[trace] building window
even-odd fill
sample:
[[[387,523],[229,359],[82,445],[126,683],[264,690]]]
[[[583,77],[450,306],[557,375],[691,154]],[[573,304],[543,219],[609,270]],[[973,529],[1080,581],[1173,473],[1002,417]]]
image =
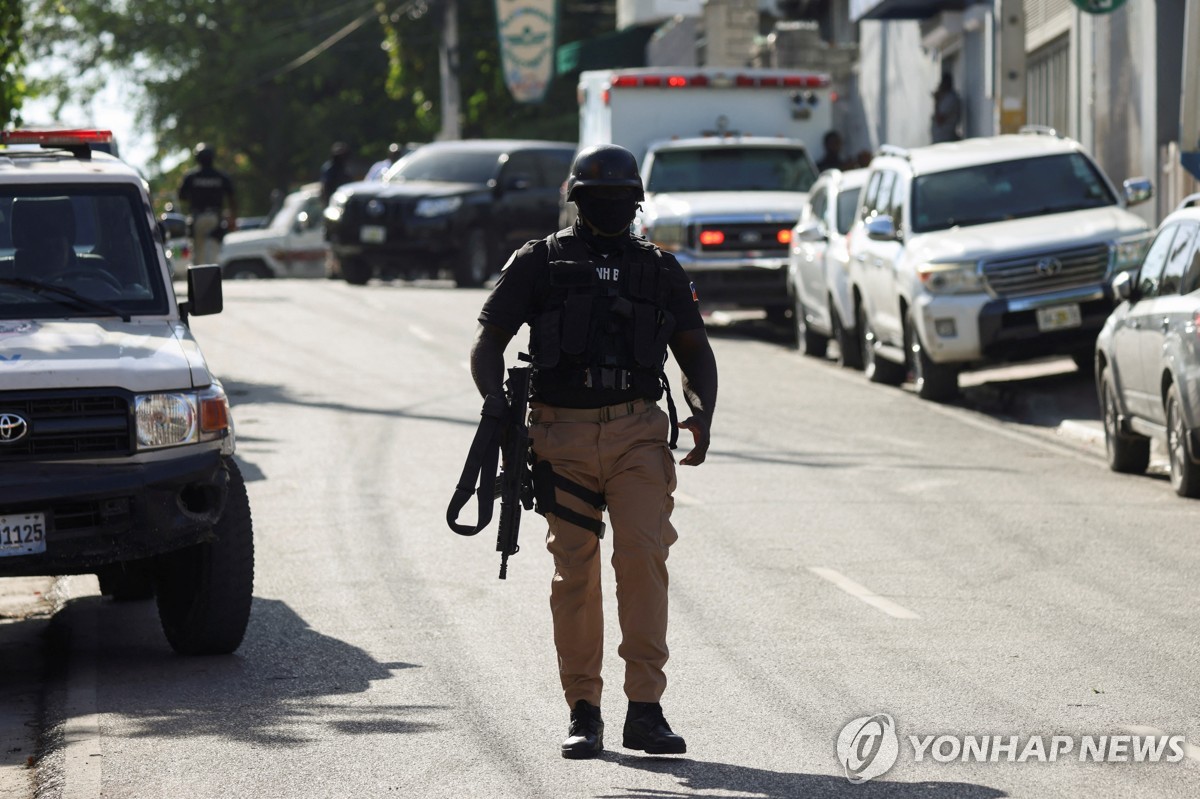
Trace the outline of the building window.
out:
[[[1062,133],[1069,134],[1069,35],[1062,35],[1027,56],[1026,76],[1027,82],[1027,120],[1029,124],[1049,126]]]

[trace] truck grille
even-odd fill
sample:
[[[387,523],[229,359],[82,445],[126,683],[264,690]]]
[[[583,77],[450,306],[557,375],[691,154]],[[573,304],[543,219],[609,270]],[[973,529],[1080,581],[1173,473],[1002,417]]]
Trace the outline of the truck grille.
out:
[[[784,254],[788,252],[789,242],[788,238],[781,241],[780,233],[784,231],[789,233],[796,220],[770,223],[761,222],[741,223],[707,223],[699,225],[696,236],[701,252],[714,253],[756,251]]]
[[[131,417],[128,398],[121,395],[98,395],[75,396],[58,393],[50,395],[0,395],[0,414],[20,417],[27,425],[27,433],[16,441],[0,441],[0,463],[29,459],[64,459],[120,456],[132,454]]]
[[[1109,248],[1105,243],[1049,252],[1026,254],[1016,257],[984,260],[983,273],[989,287],[999,297],[1015,297],[1041,294],[1097,284],[1105,279],[1109,266]]]

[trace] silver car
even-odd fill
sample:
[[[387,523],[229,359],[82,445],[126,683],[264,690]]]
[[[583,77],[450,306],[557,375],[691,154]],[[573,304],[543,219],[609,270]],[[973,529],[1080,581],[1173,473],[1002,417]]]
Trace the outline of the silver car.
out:
[[[1151,439],[1158,438],[1166,443],[1172,486],[1179,496],[1200,497],[1200,278],[1200,207],[1178,209],[1163,221],[1137,272],[1121,272],[1113,281],[1114,296],[1120,303],[1107,320],[1098,338],[1096,348],[1096,378],[1103,415],[1108,463],[1115,472],[1143,473],[1148,465]]]
[[[854,307],[848,276],[849,258],[846,237],[854,220],[860,191],[867,181],[868,169],[856,169],[847,171],[829,170],[823,172],[809,192],[809,201],[792,233],[789,251],[788,290],[792,303],[795,342],[800,352],[817,357],[824,357],[829,339],[838,341],[839,362],[846,367],[862,368],[861,347],[856,333]]]

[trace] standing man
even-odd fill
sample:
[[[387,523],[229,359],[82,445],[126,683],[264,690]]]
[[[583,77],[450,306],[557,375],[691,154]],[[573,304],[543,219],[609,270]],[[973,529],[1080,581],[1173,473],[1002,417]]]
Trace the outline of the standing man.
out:
[[[934,104],[934,109],[931,125],[931,138],[933,143],[956,141],[961,138],[958,130],[961,118],[961,98],[954,88],[952,73],[946,72],[942,74],[941,82],[933,94]]]
[[[236,231],[236,202],[232,180],[228,175],[214,167],[215,150],[204,143],[198,143],[194,149],[194,156],[198,166],[185,174],[178,193],[180,200],[186,205],[193,241],[193,264],[216,264],[219,259],[220,244],[219,240],[221,217],[224,208],[228,231]]]
[[[342,142],[335,142],[331,148],[330,159],[323,164],[320,173],[321,197],[323,206],[327,207],[334,192],[342,185],[352,181],[347,167],[348,147]]]
[[[626,148],[601,144],[581,151],[572,165],[567,197],[580,212],[574,226],[523,246],[511,256],[479,316],[480,324],[471,354],[472,376],[481,395],[502,395],[506,345],[524,323],[530,326],[530,352],[534,366],[531,390],[530,433],[539,497],[552,496],[552,508],[538,503],[548,522],[547,546],[555,565],[550,601],[561,683],[570,712],[569,731],[560,751],[565,758],[593,758],[604,748],[601,713],[602,613],[600,541],[605,532],[601,511],[608,508],[622,643],[617,651],[625,661],[624,692],[629,702],[623,730],[623,746],[653,754],[684,754],[687,744],[666,722],[660,702],[666,686],[668,586],[667,555],[678,534],[670,522],[676,478],[672,447],[677,430],[664,368],[668,347],[682,370],[682,389],[692,414],[677,427],[691,431],[695,446],[680,463],[695,466],[705,461],[717,391],[717,367],[697,305],[697,297],[677,259],[628,231],[644,192],[635,158]],[[670,417],[657,404],[666,387]]]
[[[402,155],[401,146],[397,143],[391,143],[388,148],[386,157],[372,164],[367,173],[364,179],[368,181],[376,181],[381,180],[384,174],[395,162]]]
[[[842,165],[841,150],[843,144],[841,135],[836,130],[829,130],[823,137],[824,152],[821,159],[817,163],[818,172],[832,169],[840,169]]]

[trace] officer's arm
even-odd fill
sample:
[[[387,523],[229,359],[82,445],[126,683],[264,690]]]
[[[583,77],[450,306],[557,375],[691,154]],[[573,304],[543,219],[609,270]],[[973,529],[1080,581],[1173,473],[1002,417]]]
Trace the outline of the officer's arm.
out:
[[[478,328],[470,357],[470,366],[473,379],[481,396],[485,398],[490,395],[503,396],[503,388],[505,365],[504,351],[513,335],[493,324],[481,323]]]
[[[680,461],[680,465],[699,465],[704,462],[709,445],[711,425],[716,402],[718,381],[715,358],[704,327],[674,333],[669,343],[672,353],[681,370],[682,386],[685,398],[691,410],[692,416],[679,423],[679,428],[691,430],[695,443],[694,448]]]

